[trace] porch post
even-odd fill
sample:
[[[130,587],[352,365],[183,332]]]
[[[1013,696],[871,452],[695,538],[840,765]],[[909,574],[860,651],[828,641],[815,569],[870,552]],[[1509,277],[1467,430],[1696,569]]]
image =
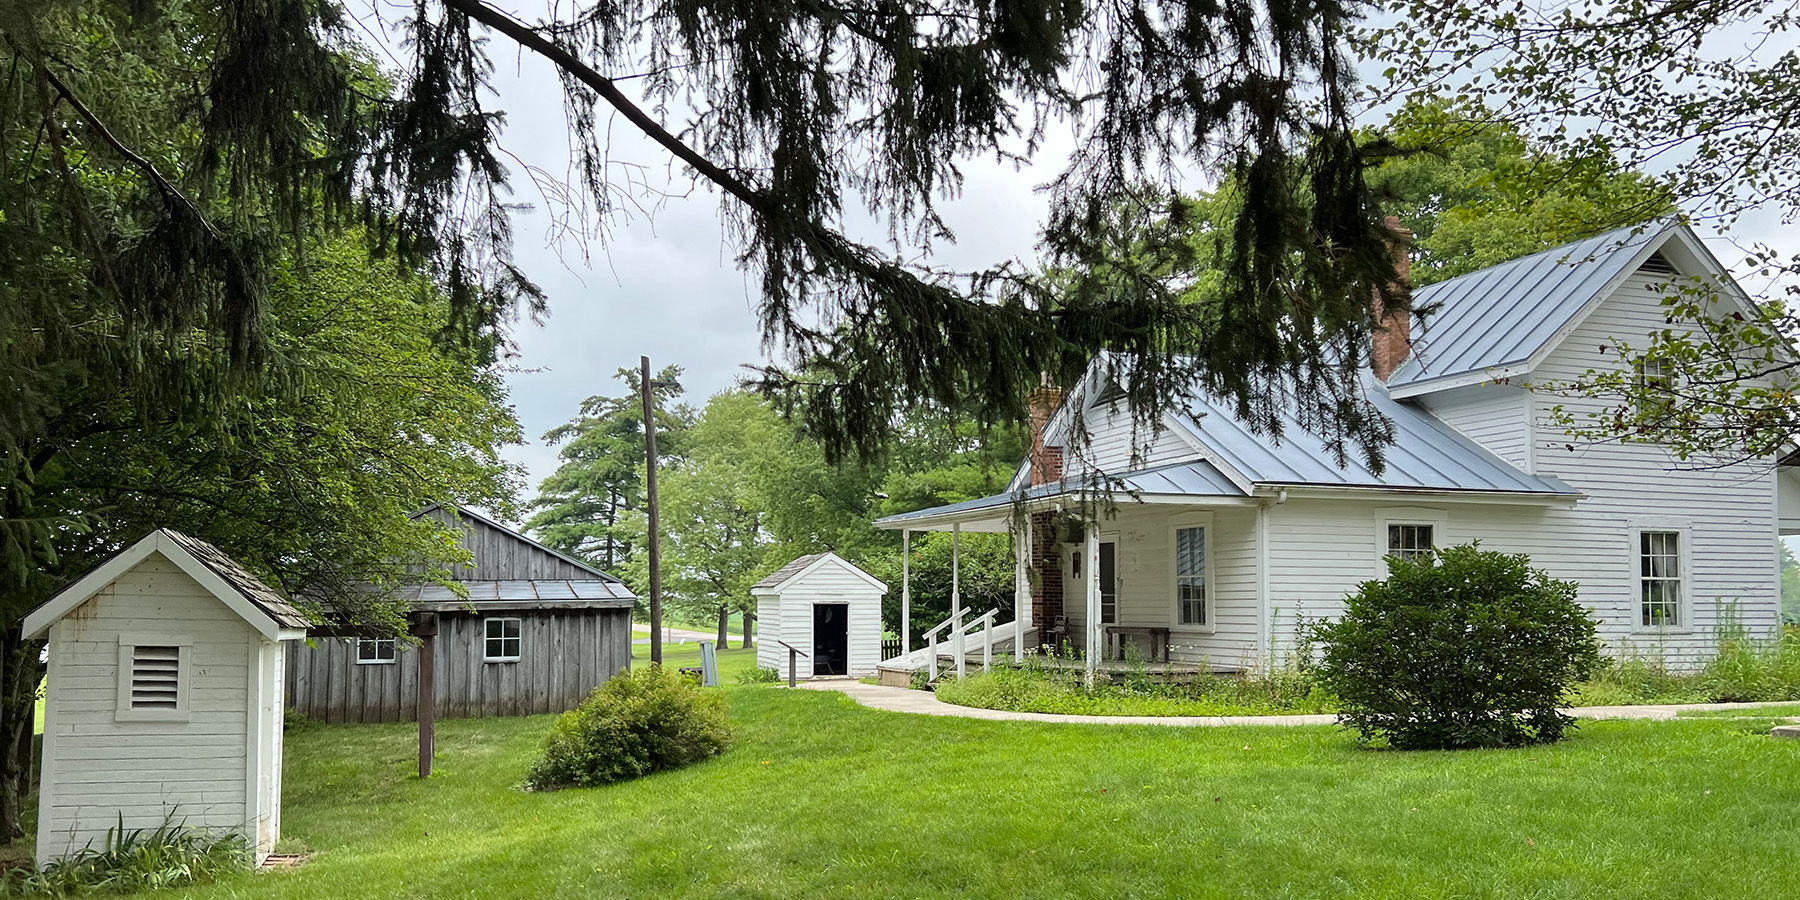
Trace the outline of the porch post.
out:
[[[953,652],[956,657],[956,666],[959,679],[965,675],[964,633],[961,620],[960,581],[960,523],[953,523],[953,530],[952,628],[953,640]]]
[[[911,652],[910,638],[910,529],[903,529],[903,558],[902,603],[900,620],[901,656]]]
[[[1024,653],[1024,639],[1032,604],[1029,581],[1029,568],[1031,529],[1029,517],[1022,517],[1014,533],[1016,565],[1015,570],[1015,608],[1013,653],[1015,661],[1021,659]]]
[[[1086,586],[1086,639],[1084,650],[1086,686],[1091,689],[1094,685],[1098,654],[1101,650],[1101,630],[1100,615],[1101,607],[1099,565],[1099,535],[1097,522],[1089,522],[1085,528]]]

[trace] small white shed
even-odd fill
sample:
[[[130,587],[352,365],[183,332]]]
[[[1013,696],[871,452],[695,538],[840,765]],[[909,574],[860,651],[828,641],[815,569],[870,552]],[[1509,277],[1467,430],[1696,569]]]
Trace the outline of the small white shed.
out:
[[[261,864],[279,836],[283,723],[283,640],[305,637],[307,621],[295,608],[216,547],[165,528],[148,535],[26,616],[23,628],[29,638],[49,638],[37,845],[40,866],[90,845],[103,846],[109,828],[153,829],[167,822],[219,832],[237,832],[250,841]]]
[[[799,557],[754,585],[750,592],[757,602],[757,617],[762,629],[758,637],[758,666],[788,672],[788,650],[780,645],[784,642],[811,656],[799,658],[798,673],[802,677],[847,675],[857,677],[874,675],[881,656],[882,619],[881,602],[888,586],[833,552],[826,552]]]

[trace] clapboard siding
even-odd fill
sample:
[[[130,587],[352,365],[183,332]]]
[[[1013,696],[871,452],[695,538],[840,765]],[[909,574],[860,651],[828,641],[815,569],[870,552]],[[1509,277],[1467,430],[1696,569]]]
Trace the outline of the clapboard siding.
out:
[[[248,718],[255,706],[244,699],[261,637],[241,618],[167,558],[154,553],[50,627],[51,678],[46,693],[46,780],[51,785],[40,808],[39,860],[48,860],[87,846],[100,846],[122,818],[126,828],[154,828],[172,818],[198,828],[256,833],[247,792]],[[188,721],[117,721],[120,643],[151,635],[192,640],[188,658],[190,717]]]
[[[757,642],[759,667],[779,669],[784,676],[788,669],[787,650],[778,642],[786,642],[809,656],[799,658],[798,675],[808,677],[813,671],[813,607],[819,604],[846,604],[848,611],[848,674],[855,677],[873,676],[881,659],[882,626],[881,601],[886,589],[874,585],[868,576],[837,556],[828,555],[817,564],[773,589],[756,591],[762,631]]]
[[[521,618],[521,659],[516,662],[486,662],[484,658],[484,615],[440,614],[435,667],[437,715],[447,718],[527,715],[562,712],[572,707],[604,681],[630,665],[631,640],[630,614],[628,609],[548,610],[504,614]],[[418,648],[402,648],[393,664],[357,664],[353,638],[318,638],[308,642],[294,642],[289,651],[288,695],[299,712],[327,722],[377,723],[416,720],[419,667]]]
[[[1422,405],[1437,418],[1523,471],[1532,472],[1530,428],[1533,398],[1522,385],[1486,383],[1432,394],[1422,399]]]
[[[1199,457],[1198,452],[1175,429],[1138,427],[1123,402],[1104,404],[1089,409],[1083,422],[1088,431],[1088,441],[1071,440],[1065,448],[1065,473],[1071,478],[1094,471],[1115,474]]]
[[[1115,516],[1099,525],[1100,540],[1114,542],[1118,599],[1117,624],[1171,627],[1171,660],[1232,670],[1253,666],[1260,654],[1260,605],[1258,596],[1256,510],[1232,508],[1214,510],[1157,504],[1120,506]],[[1210,629],[1179,625],[1175,599],[1173,545],[1174,528],[1205,525],[1209,532],[1208,566],[1211,576],[1212,623]],[[1072,642],[1079,648],[1086,636],[1086,572],[1076,578],[1069,556],[1064,554],[1064,611],[1069,619]],[[1070,553],[1084,552],[1078,545]]]

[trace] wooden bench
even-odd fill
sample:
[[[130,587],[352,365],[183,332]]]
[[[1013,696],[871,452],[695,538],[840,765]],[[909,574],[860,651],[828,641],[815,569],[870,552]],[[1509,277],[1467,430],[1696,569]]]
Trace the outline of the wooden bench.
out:
[[[1107,648],[1112,659],[1123,659],[1123,638],[1128,635],[1141,635],[1150,637],[1151,651],[1149,659],[1153,661],[1169,662],[1170,648],[1170,628],[1163,626],[1147,626],[1103,625]]]

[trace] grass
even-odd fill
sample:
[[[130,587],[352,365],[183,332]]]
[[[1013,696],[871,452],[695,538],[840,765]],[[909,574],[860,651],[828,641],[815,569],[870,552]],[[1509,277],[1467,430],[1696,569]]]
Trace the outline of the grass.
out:
[[[1150,683],[1147,678],[1129,676],[1088,690],[1082,686],[1078,670],[1053,671],[1028,664],[1021,668],[1003,667],[961,678],[947,677],[935,687],[939,700],[957,705],[1014,711],[1078,715],[1176,716],[1262,715],[1330,712],[1330,698],[1313,688],[1295,672],[1242,678],[1203,676],[1172,683]]]
[[[1335,728],[1199,728],[1064,726],[921,717],[863,709],[834,693],[748,687],[726,689],[741,742],[712,762],[607,788],[530,794],[517,789],[551,719],[450,720],[441,724],[438,774],[425,783],[412,776],[414,731],[408,726],[314,726],[288,736],[284,831],[315,854],[309,865],[285,873],[233,876],[183,893],[192,898],[641,897],[1317,897],[1602,898],[1743,896],[1779,888],[1796,863],[1792,811],[1800,801],[1800,743],[1748,732],[1729,720],[1588,723],[1563,745],[1515,751],[1403,753],[1362,750]]]
[[[722,683],[731,684],[739,672],[755,668],[756,651],[754,647],[746,649],[735,648],[718,652],[718,661]],[[690,642],[685,644],[666,643],[663,647],[663,664],[668,668],[697,667],[701,666],[701,649],[698,643]],[[633,645],[633,666],[646,665],[650,660],[650,645]]]
[[[1756,717],[1783,717],[1800,716],[1800,703],[1786,703],[1731,709],[1693,710],[1681,710],[1676,713],[1677,717],[1692,718],[1733,718]]]

